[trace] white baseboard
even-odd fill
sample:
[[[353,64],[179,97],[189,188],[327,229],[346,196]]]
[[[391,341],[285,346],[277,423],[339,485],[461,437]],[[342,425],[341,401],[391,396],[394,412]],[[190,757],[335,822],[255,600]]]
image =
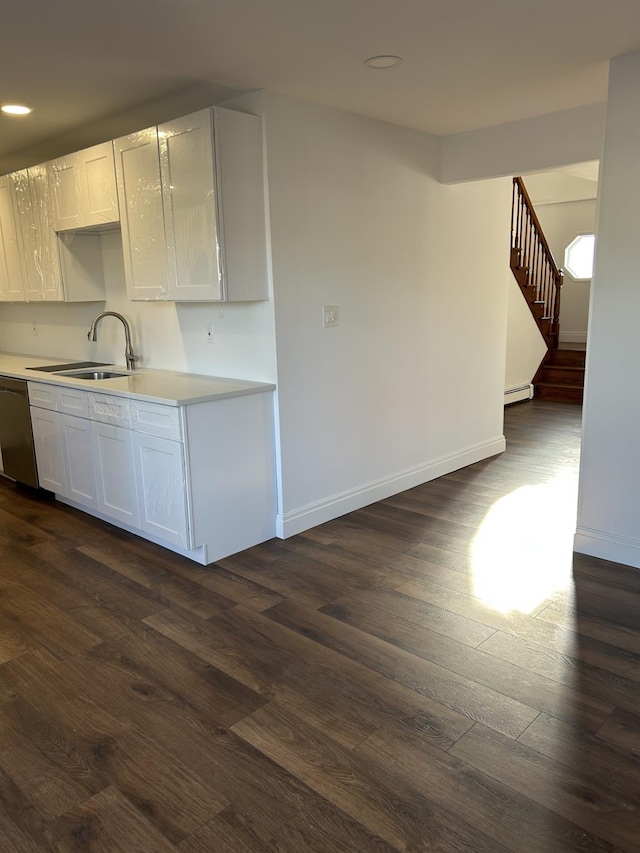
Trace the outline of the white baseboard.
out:
[[[561,331],[559,335],[559,343],[586,343],[587,337],[585,332],[563,332]]]
[[[474,445],[457,453],[445,456],[363,485],[277,516],[276,525],[276,536],[284,539],[353,511],[469,465],[505,451],[506,443],[503,435],[488,441]]]
[[[640,540],[621,536],[616,536],[600,531],[588,528],[578,527],[574,537],[574,551],[583,554],[634,567],[640,568]]]
[[[504,405],[506,405],[525,400],[532,399],[534,395],[534,389],[532,384],[525,384],[527,385],[505,390],[504,395]]]

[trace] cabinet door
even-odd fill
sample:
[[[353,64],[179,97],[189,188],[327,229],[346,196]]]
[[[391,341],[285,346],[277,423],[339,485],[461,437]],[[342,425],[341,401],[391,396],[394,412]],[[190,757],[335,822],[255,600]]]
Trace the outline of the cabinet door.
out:
[[[31,416],[38,474],[38,481],[41,487],[62,495],[67,495],[67,484],[65,458],[65,451],[60,424],[60,417],[58,412],[31,407]]]
[[[83,418],[58,413],[61,437],[64,447],[66,462],[66,489],[65,496],[81,505],[97,509],[97,496],[94,470],[91,434],[91,422]]]
[[[123,247],[125,273],[129,298],[133,300],[167,299],[168,290],[168,273],[157,128],[150,128],[119,139],[114,142],[115,161]]]
[[[158,128],[166,240],[170,272],[168,297],[173,300],[186,301],[214,301],[222,299],[222,274],[217,219],[217,197],[213,148],[212,114],[210,108],[163,124]]]
[[[107,142],[78,152],[80,194],[82,199],[83,221],[83,226],[92,226],[119,221],[119,216],[113,147],[113,142]]]
[[[227,301],[267,300],[268,295],[267,260],[262,125],[260,117],[232,110],[214,107],[215,144],[221,239],[223,249],[224,297]]]
[[[14,200],[13,184],[11,178],[7,175],[0,177],[0,301],[25,301],[22,262],[17,230],[19,226]]]
[[[58,238],[53,226],[52,213],[47,176],[46,165],[42,164],[28,169],[33,204],[36,216],[36,242],[39,260],[38,271],[42,292],[41,298],[47,301],[64,301],[58,244]]]
[[[16,173],[12,173],[20,222],[21,247],[25,261],[25,292],[27,301],[63,301],[63,296],[57,236],[53,228],[49,198],[46,166],[42,164]]]
[[[107,516],[117,519],[133,527],[139,527],[139,517],[136,490],[132,436],[131,431],[107,424],[92,422],[92,440],[94,455],[98,509]]]
[[[184,448],[182,443],[155,436],[133,432],[133,439],[139,504],[140,528],[162,540],[184,547],[190,547],[186,507],[186,495],[187,491],[185,479]]]
[[[41,256],[38,238],[39,225],[32,193],[32,188],[27,168],[13,173],[8,176],[12,182],[17,213],[19,218],[18,241],[21,255],[24,261],[24,292],[26,301],[41,301],[43,297],[41,274]]]
[[[82,201],[80,187],[80,162],[77,152],[46,163],[48,176],[51,208],[51,218],[52,226],[55,231],[62,231],[79,228],[83,226]]]

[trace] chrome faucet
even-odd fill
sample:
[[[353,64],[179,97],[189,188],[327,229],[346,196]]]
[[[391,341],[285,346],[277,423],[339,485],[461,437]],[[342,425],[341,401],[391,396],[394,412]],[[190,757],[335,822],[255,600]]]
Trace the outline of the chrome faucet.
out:
[[[105,311],[98,314],[92,321],[87,337],[91,341],[97,341],[97,327],[100,320],[107,316],[113,316],[119,319],[123,323],[125,334],[125,356],[127,369],[131,370],[135,369],[135,362],[139,361],[139,356],[135,355],[132,348],[131,336],[131,332],[129,324],[125,317],[118,313],[113,311]]]

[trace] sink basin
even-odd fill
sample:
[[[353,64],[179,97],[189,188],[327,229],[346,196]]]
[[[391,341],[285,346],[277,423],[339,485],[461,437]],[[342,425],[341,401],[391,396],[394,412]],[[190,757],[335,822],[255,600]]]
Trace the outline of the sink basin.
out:
[[[35,371],[59,373],[63,371],[86,369],[94,369],[106,366],[106,363],[98,362],[85,361],[83,362],[78,362],[58,364],[33,367],[27,367],[26,369]]]
[[[108,370],[100,370],[88,371],[85,370],[81,371],[71,371],[59,372],[61,376],[90,380],[102,380],[114,378],[125,377],[129,375],[128,373],[116,372]]]

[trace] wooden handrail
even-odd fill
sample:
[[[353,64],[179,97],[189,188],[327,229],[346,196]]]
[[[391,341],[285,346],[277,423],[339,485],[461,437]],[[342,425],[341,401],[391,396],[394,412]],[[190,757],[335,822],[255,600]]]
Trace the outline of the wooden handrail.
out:
[[[538,236],[544,248],[548,260],[552,268],[557,276],[561,271],[556,264],[537,216],[532,202],[521,177],[514,177],[513,182],[518,188],[525,201],[525,205],[534,225]]]
[[[514,177],[513,182],[511,256],[511,267],[521,287],[536,321],[549,346],[554,347],[558,346],[560,301],[563,274],[556,264],[523,181],[521,177]],[[540,305],[544,308],[540,317]]]

